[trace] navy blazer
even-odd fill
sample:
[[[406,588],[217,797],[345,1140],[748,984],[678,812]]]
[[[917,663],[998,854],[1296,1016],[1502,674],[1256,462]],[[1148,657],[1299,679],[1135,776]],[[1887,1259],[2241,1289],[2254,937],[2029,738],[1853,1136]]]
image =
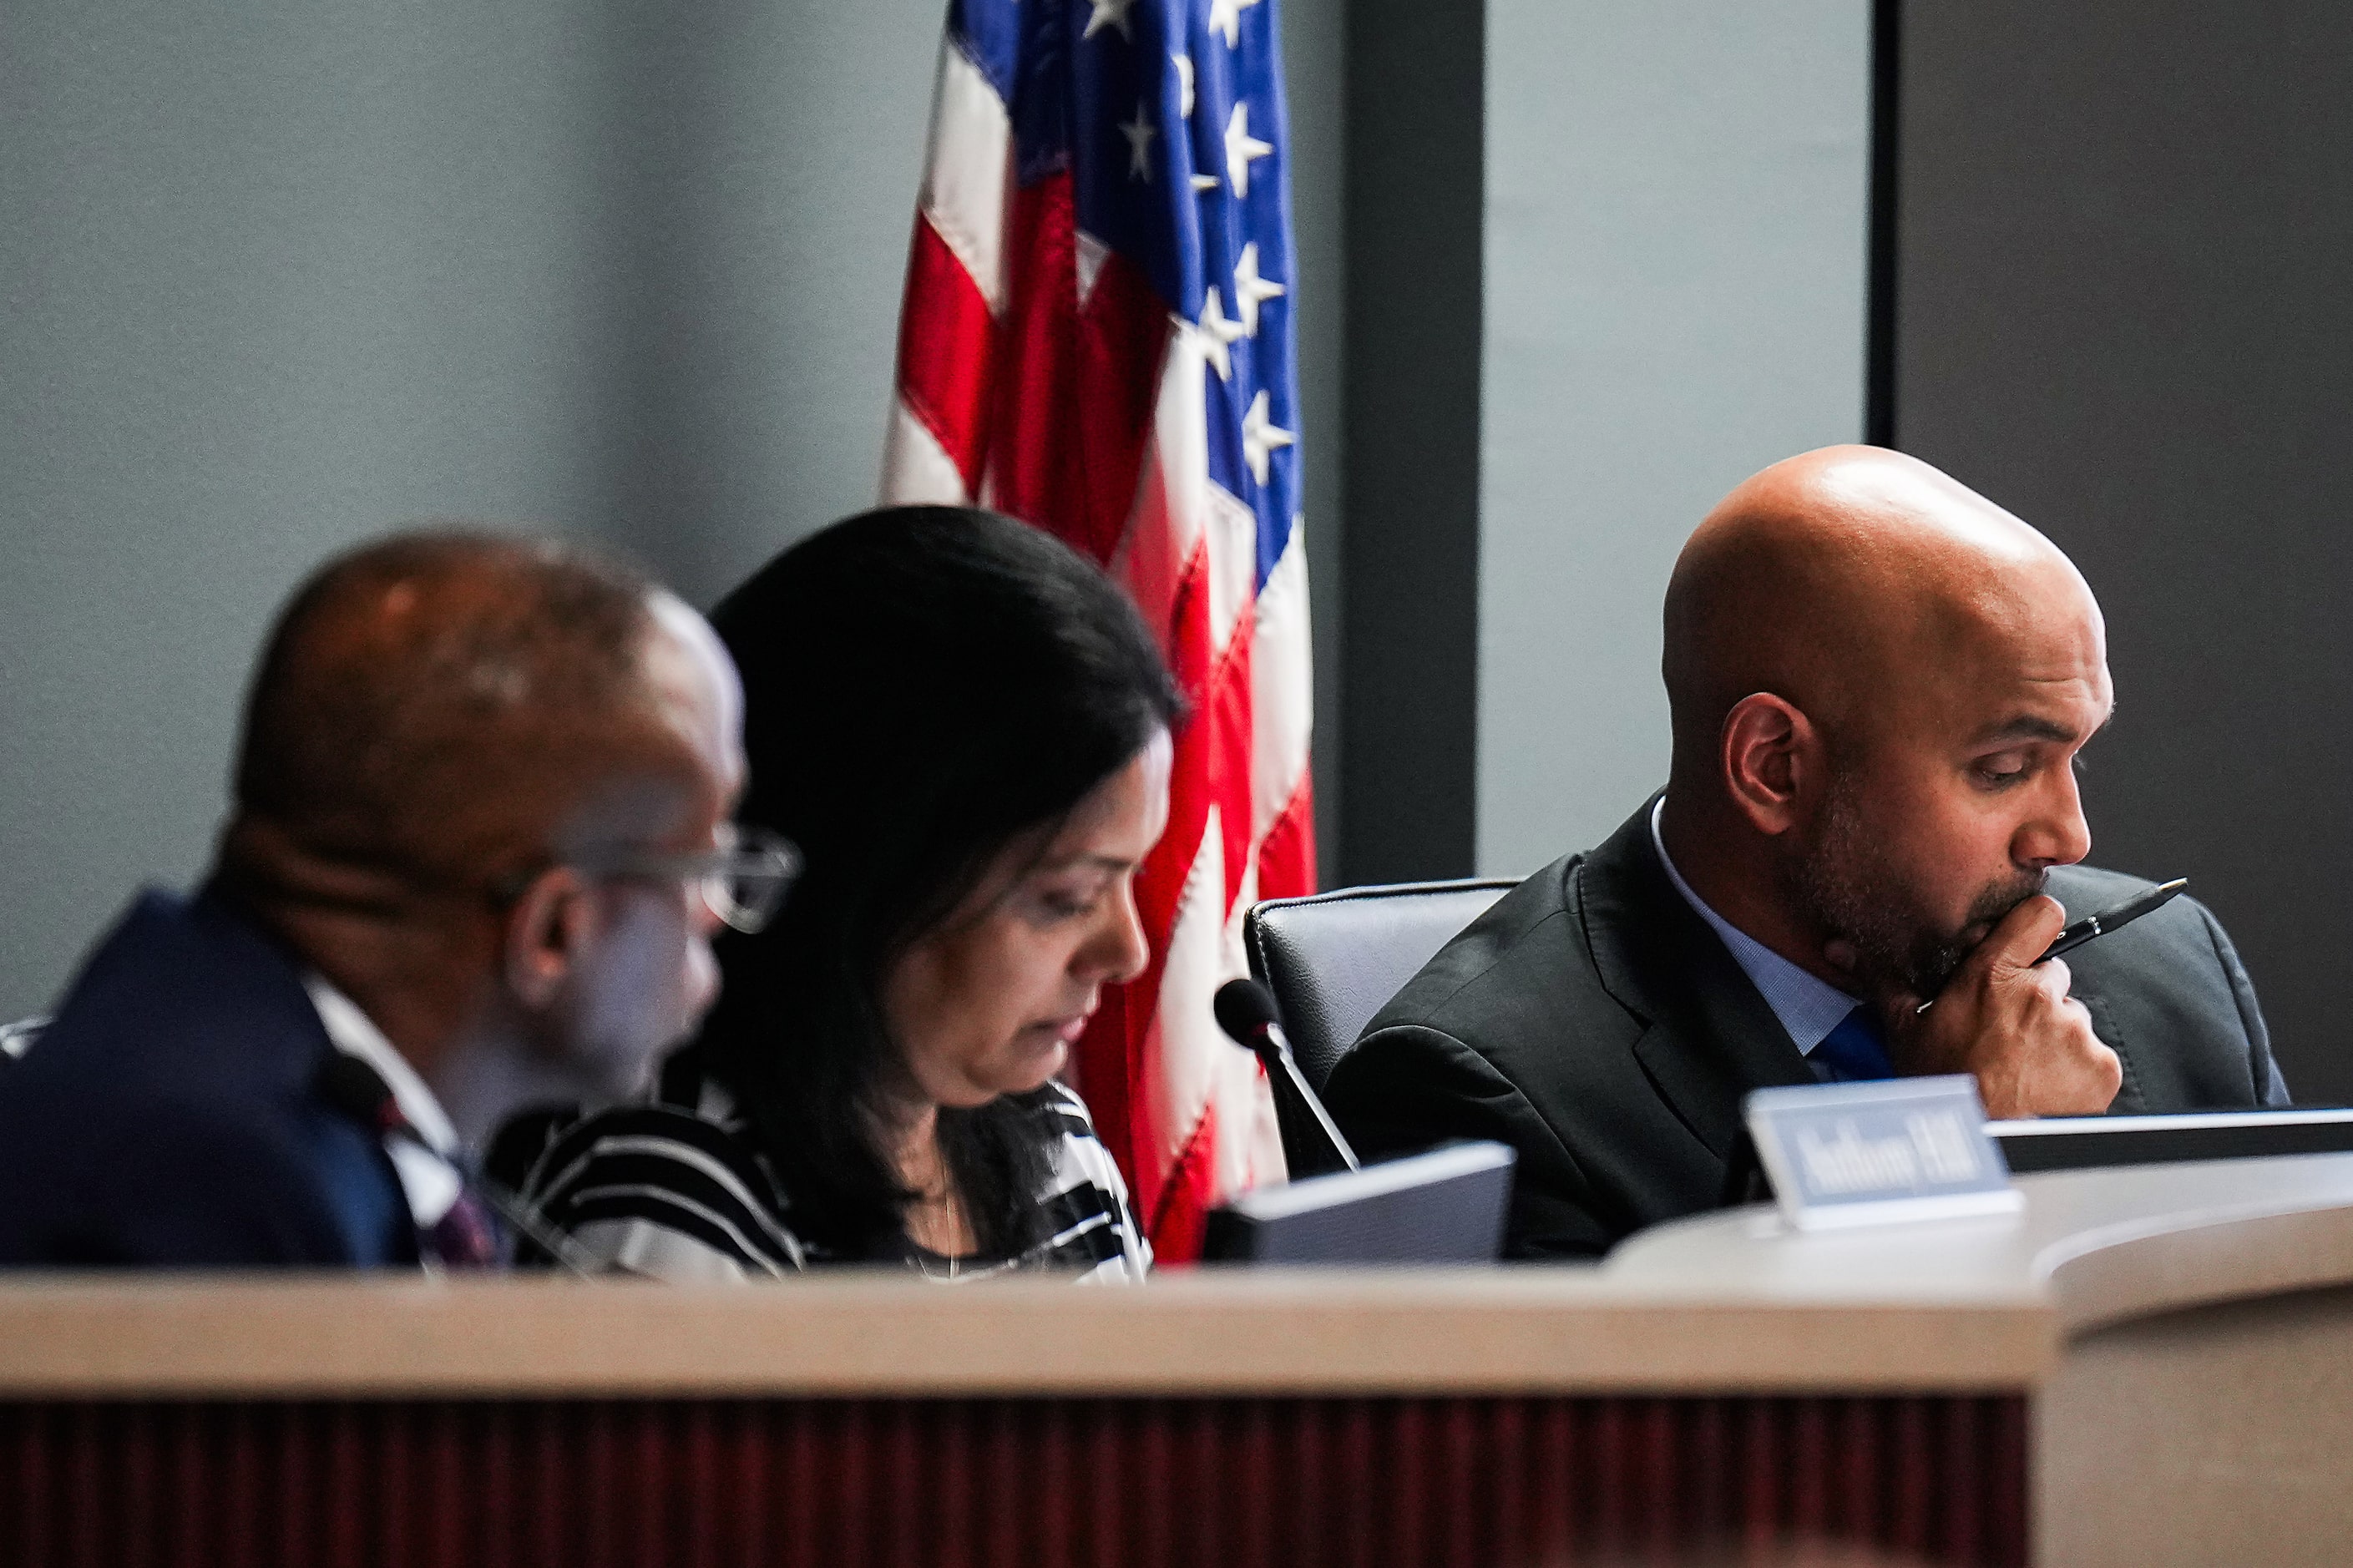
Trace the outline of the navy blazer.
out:
[[[64,1266],[386,1266],[416,1263],[418,1247],[405,1195],[378,1137],[319,1100],[311,1084],[334,1048],[304,987],[299,962],[212,891],[188,898],[150,889],[138,898],[75,978],[49,1026],[19,1063],[0,1066],[0,1264]]]

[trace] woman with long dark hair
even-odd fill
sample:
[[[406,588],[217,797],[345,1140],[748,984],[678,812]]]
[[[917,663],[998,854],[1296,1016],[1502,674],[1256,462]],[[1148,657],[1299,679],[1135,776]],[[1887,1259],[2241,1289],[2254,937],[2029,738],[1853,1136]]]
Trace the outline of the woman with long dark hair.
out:
[[[856,516],[789,548],[725,600],[712,617],[743,672],[749,785],[738,816],[795,841],[804,869],[780,915],[755,934],[729,934],[717,944],[724,987],[699,1036],[664,1071],[661,1105],[609,1110],[560,1131],[536,1155],[527,1194],[581,1252],[612,1267],[681,1279],[779,1273],[810,1261],[897,1261],[955,1279],[1039,1265],[1104,1279],[1140,1278],[1150,1260],[1118,1173],[1077,1096],[1054,1079],[1104,988],[1138,973],[1147,958],[1132,879],[1166,819],[1171,727],[1182,703],[1150,635],[1124,595],[1093,565],[1037,530],[977,509],[899,508]]]

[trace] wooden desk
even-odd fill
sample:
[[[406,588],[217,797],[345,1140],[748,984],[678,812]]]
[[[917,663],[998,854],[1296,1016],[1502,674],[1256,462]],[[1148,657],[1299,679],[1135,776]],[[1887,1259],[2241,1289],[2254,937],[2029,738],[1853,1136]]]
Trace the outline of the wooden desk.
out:
[[[0,1563],[1526,1563],[1675,1559],[1681,1552],[1824,1537],[1957,1563],[2221,1561],[2186,1549],[2265,1519],[2264,1484],[2213,1462],[2278,1455],[2275,1415],[2343,1427],[2337,1306],[2353,1274],[2353,1156],[2293,1160],[2029,1177],[2023,1217],[1832,1237],[1787,1236],[1760,1210],[1709,1216],[1638,1237],[1602,1268],[1353,1274],[1173,1273],[1139,1290],[1091,1290],[1019,1280],[952,1289],[902,1277],[839,1277],[727,1291],[561,1280],[23,1277],[0,1287]],[[2245,1377],[2265,1378],[2263,1410],[2232,1394]]]

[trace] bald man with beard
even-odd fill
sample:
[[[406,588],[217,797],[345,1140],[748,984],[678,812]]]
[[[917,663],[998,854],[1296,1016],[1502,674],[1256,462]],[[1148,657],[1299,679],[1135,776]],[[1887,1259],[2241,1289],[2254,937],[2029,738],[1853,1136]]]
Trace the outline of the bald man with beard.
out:
[[[0,1263],[206,1266],[485,1264],[496,1247],[462,1149],[523,1100],[615,1099],[638,1088],[657,1050],[688,1034],[715,993],[713,880],[742,869],[725,825],[743,782],[740,689],[723,647],[691,609],[628,573],[565,547],[458,530],[397,535],[331,562],[288,605],[254,676],[236,766],[233,810],[212,872],[194,897],[144,892],[88,959],[46,1033],[0,1084]]]
[[[1371,1023],[1329,1079],[1331,1108],[1358,1150],[1391,1154],[1455,1137],[1499,1138],[1521,1155],[1506,1250],[1517,1257],[1596,1256],[1633,1231],[1717,1203],[1747,1091],[1767,1086],[1969,1071],[1995,1118],[2250,1108],[2287,1102],[2251,984],[2214,916],[2188,898],[2063,960],[2033,962],[2065,924],[2149,885],[2079,865],[2091,847],[2073,764],[2114,710],[2101,611],[2073,564],[2038,531],[1924,463],[1873,447],[1831,447],[1780,462],[1736,488],[1699,527],[1680,556],[1666,595],[1664,673],[1673,727],[1669,784],[1605,844],[1538,871],[1448,945]]]

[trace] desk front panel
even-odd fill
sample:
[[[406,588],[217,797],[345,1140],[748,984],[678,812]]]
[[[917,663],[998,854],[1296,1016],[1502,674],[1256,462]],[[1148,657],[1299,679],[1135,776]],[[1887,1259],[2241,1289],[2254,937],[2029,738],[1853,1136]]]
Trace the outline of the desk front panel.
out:
[[[16,1564],[332,1565],[1294,1565],[1550,1564],[1756,1549],[1811,1538],[1879,1546],[1929,1563],[2021,1564],[2027,1550],[2027,1405],[2018,1395],[1849,1397],[962,1398],[105,1402],[47,1401],[0,1405],[0,1561]]]

